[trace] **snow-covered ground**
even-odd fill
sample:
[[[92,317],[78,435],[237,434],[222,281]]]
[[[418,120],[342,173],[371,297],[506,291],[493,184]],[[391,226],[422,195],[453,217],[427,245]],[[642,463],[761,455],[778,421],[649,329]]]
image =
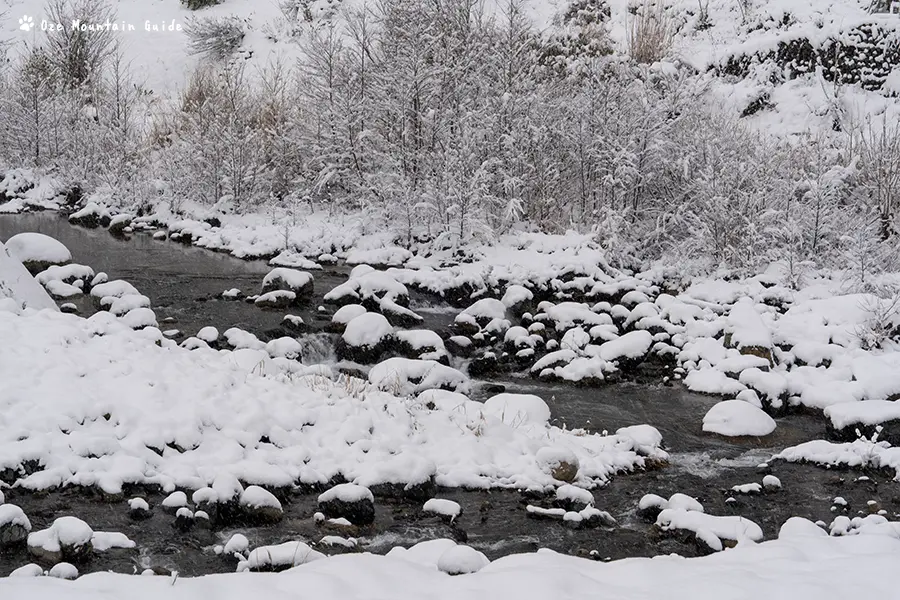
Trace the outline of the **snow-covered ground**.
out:
[[[831,537],[811,522],[800,520],[786,524],[778,540],[756,545],[749,542],[710,557],[691,559],[676,557],[639,558],[603,564],[546,551],[508,556],[483,566],[474,573],[452,576],[446,572],[451,566],[459,570],[472,563],[466,552],[459,552],[449,539],[442,547],[425,547],[383,557],[368,554],[320,558],[279,574],[214,575],[198,578],[148,577],[95,573],[69,583],[48,577],[19,577],[0,580],[0,593],[3,597],[41,600],[62,597],[80,600],[181,598],[213,597],[229,600],[253,596],[290,599],[313,595],[348,599],[381,597],[454,599],[515,596],[524,599],[562,598],[581,599],[602,592],[605,597],[635,600],[711,600],[724,597],[746,599],[789,596],[798,600],[839,600],[860,595],[889,598],[895,595],[895,583],[888,575],[900,556],[900,540],[895,526],[859,530],[858,535]]]

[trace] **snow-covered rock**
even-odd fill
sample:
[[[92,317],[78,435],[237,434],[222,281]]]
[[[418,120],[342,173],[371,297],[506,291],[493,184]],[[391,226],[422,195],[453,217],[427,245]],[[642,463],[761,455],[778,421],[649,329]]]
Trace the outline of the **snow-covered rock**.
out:
[[[244,489],[239,501],[241,508],[243,509],[245,518],[251,522],[266,524],[279,522],[283,517],[283,509],[279,500],[270,492],[259,486],[251,485]]]
[[[57,518],[48,529],[31,533],[28,536],[27,542],[29,550],[32,554],[46,561],[55,563],[63,560],[77,564],[88,559],[93,551],[92,539],[94,534],[93,530],[83,521],[71,516]]]
[[[78,569],[70,563],[63,562],[55,565],[48,571],[47,575],[58,579],[71,580],[77,579],[79,575]]]
[[[31,529],[31,523],[21,508],[12,504],[0,504],[0,548],[10,546],[24,542],[27,538]]]
[[[339,357],[361,363],[374,362],[382,355],[393,338],[394,328],[383,315],[376,313],[365,313],[352,319],[347,323],[337,347]]]
[[[15,309],[25,308],[58,310],[57,306],[49,295],[35,280],[19,260],[13,257],[6,246],[0,241],[0,305],[5,301],[9,301]]]
[[[238,563],[237,572],[248,571],[277,571],[306,564],[317,560],[324,559],[325,555],[311,548],[308,544],[298,541],[290,541],[278,545],[264,546],[256,548],[250,552],[246,560]]]
[[[461,506],[456,502],[444,499],[432,498],[425,502],[422,508],[424,512],[436,514],[447,519],[451,522],[455,520],[462,512]]]
[[[374,522],[375,518],[374,496],[367,487],[351,483],[336,485],[318,496],[318,506],[320,511],[330,518],[344,518],[354,525],[368,525]]]
[[[761,437],[771,434],[776,428],[776,422],[761,409],[740,400],[727,400],[718,403],[708,411],[703,420],[703,431],[731,437],[738,436],[750,436]]]
[[[31,273],[36,275],[50,267],[68,264],[72,259],[71,253],[65,245],[50,236],[33,232],[25,232],[10,237],[5,244],[9,254],[23,264]]]
[[[261,292],[262,295],[279,290],[293,293],[295,299],[305,299],[312,295],[314,290],[314,278],[310,273],[289,268],[281,267],[274,269],[267,274],[263,280]]]

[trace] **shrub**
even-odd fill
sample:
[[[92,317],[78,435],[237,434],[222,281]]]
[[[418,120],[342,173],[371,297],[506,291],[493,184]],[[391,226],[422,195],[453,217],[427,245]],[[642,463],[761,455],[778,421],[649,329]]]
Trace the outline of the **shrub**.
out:
[[[210,17],[198,19],[190,19],[186,24],[186,33],[189,39],[189,46],[192,53],[206,55],[216,60],[220,60],[230,57],[240,46],[243,41],[245,34],[243,21],[236,17]]]
[[[666,12],[663,0],[643,0],[643,4],[633,17],[627,32],[627,38],[630,56],[639,63],[651,63],[656,62],[664,58],[672,46],[674,29],[670,16]]]
[[[181,0],[181,2],[184,6],[190,10],[197,10],[221,4],[223,0]]]

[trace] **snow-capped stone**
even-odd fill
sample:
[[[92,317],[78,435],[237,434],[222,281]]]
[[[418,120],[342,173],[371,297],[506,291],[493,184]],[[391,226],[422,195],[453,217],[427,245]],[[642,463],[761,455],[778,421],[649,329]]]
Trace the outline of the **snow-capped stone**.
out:
[[[574,482],[577,478],[580,465],[577,456],[569,449],[560,447],[544,446],[535,455],[537,464],[544,470],[550,473],[555,480],[570,483]]]
[[[254,301],[256,306],[264,309],[279,310],[286,309],[296,302],[297,298],[297,294],[292,291],[280,290],[276,290],[261,294]]]
[[[737,516],[715,516],[695,511],[676,509],[664,509],[657,517],[656,526],[663,531],[684,530],[691,531],[700,536],[710,533],[721,540],[739,541],[748,540],[756,542],[763,540],[763,532],[757,524],[743,517]]]
[[[289,268],[280,267],[274,269],[267,274],[263,280],[261,293],[265,295],[270,292],[279,290],[292,292],[296,298],[305,298],[312,295],[314,287],[314,278],[310,273]]]
[[[244,511],[246,517],[249,521],[266,524],[279,522],[283,516],[283,510],[280,501],[270,492],[261,487],[252,485],[244,489],[239,501],[240,505]]]
[[[761,437],[771,434],[776,428],[776,422],[765,412],[749,403],[738,400],[726,400],[715,405],[708,411],[703,420],[703,431],[726,436],[750,436]]]
[[[443,553],[438,560],[437,566],[440,571],[453,575],[462,575],[476,572],[491,563],[484,554],[468,546],[462,545],[456,545]]]
[[[50,236],[34,232],[24,232],[10,237],[5,244],[11,256],[15,258],[20,262],[33,274],[37,274],[54,265],[64,265],[72,261],[72,254],[65,245]]]
[[[772,475],[767,475],[763,477],[762,483],[763,487],[768,491],[774,491],[782,488],[782,484],[780,479]]]
[[[244,534],[238,533],[234,533],[229,539],[224,546],[223,551],[226,555],[231,556],[236,554],[243,555],[249,550],[250,544],[248,539]]]
[[[200,329],[195,337],[209,344],[215,343],[219,338],[219,332],[217,328],[211,326],[207,326]]]
[[[503,320],[506,316],[507,307],[502,301],[490,298],[485,298],[477,301],[462,312],[456,319],[457,324],[468,322],[470,321],[464,317],[471,317],[480,326],[484,326],[495,319]]]
[[[423,511],[439,515],[446,518],[451,522],[455,520],[462,512],[461,506],[456,502],[444,499],[432,498],[427,501],[423,506]]]
[[[172,513],[174,513],[179,509],[187,506],[188,502],[186,493],[182,491],[175,491],[170,494],[162,501],[162,505],[165,511]]]
[[[144,498],[133,498],[128,501],[129,509],[129,517],[136,520],[143,520],[149,518],[151,515],[149,503]]]
[[[344,518],[354,525],[368,525],[374,522],[375,516],[374,497],[371,491],[366,487],[351,483],[336,485],[323,493],[318,498],[318,508],[327,518]]]
[[[93,553],[92,539],[95,532],[83,521],[69,515],[55,520],[51,526],[47,529],[29,534],[27,540],[29,551],[34,555],[46,561],[55,563],[64,560],[69,562],[78,563],[85,561]]]
[[[338,324],[344,326],[355,318],[368,312],[364,306],[357,304],[347,304],[338,309],[332,316],[332,323]]]
[[[557,504],[569,511],[579,511],[594,504],[594,500],[593,494],[588,490],[568,484],[558,487],[555,494]]]
[[[238,563],[237,572],[248,571],[258,571],[281,570],[287,568],[299,566],[325,557],[325,555],[311,548],[308,544],[298,541],[290,541],[278,545],[264,546],[257,548],[250,552],[246,560]]]
[[[801,537],[827,537],[828,533],[823,529],[811,521],[807,519],[799,517],[791,517],[779,528],[778,539],[785,539]]]
[[[11,504],[0,504],[0,548],[17,544],[24,542],[27,538],[32,527],[30,522],[22,509],[18,506]]]
[[[384,351],[387,345],[392,339],[394,328],[383,315],[376,313],[365,313],[352,319],[347,323],[338,345],[337,349],[339,357],[363,363],[376,361]]]

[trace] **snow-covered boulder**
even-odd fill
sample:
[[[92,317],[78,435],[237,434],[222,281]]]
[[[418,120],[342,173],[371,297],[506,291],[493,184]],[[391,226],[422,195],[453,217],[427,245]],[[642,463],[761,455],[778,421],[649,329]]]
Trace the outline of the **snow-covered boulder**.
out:
[[[347,324],[337,346],[338,356],[342,359],[362,363],[376,362],[392,344],[394,328],[383,315],[376,313],[365,313],[350,320]]]
[[[79,281],[82,282],[81,287],[90,285],[95,276],[94,270],[88,266],[76,264],[68,264],[61,266],[54,265],[39,273],[35,278],[40,284],[46,286],[53,281],[57,281],[68,284],[74,284]]]
[[[0,549],[10,546],[22,543],[26,540],[31,530],[31,524],[28,518],[19,506],[11,504],[0,504]]]
[[[308,544],[298,541],[291,541],[276,545],[258,547],[250,552],[246,561],[239,562],[237,572],[250,571],[275,572],[302,565],[317,560],[324,559],[325,555],[311,548]]]
[[[188,503],[188,499],[186,493],[182,491],[174,491],[167,496],[162,502],[162,506],[165,511],[169,513],[174,514],[178,509],[187,507]]]
[[[240,505],[243,510],[245,518],[248,522],[259,524],[268,524],[280,522],[283,517],[283,509],[279,500],[270,492],[261,487],[251,485],[244,489],[239,501]]]
[[[297,294],[292,291],[282,290],[274,290],[262,294],[254,300],[255,305],[260,308],[272,310],[283,310],[296,303],[297,298]]]
[[[660,512],[656,521],[656,525],[662,532],[681,531],[689,531],[694,533],[699,546],[713,551],[720,551],[724,549],[722,541],[740,542],[747,540],[755,542],[763,541],[763,530],[754,522],[739,516],[715,516],[697,511],[669,508]]]
[[[355,525],[368,525],[374,522],[375,517],[374,494],[366,487],[351,483],[336,485],[323,493],[318,498],[318,509],[329,518],[343,518]]]
[[[83,521],[75,517],[65,516],[55,520],[51,526],[47,529],[29,534],[27,541],[29,550],[33,555],[46,561],[55,563],[63,560],[77,564],[83,562],[89,558],[93,551],[92,539],[94,534],[93,530]]]
[[[17,308],[27,307],[25,308],[58,310],[57,306],[45,290],[35,280],[18,259],[13,257],[6,246],[0,241],[0,303],[7,299]]]
[[[30,273],[37,274],[52,266],[58,266],[70,263],[72,259],[71,253],[66,246],[54,238],[46,235],[34,232],[25,232],[10,237],[6,242],[6,246],[10,254],[24,265]]]
[[[71,224],[90,228],[105,227],[109,227],[112,220],[109,211],[103,206],[95,202],[88,202],[83,208],[71,214],[68,219]]]
[[[327,327],[328,330],[336,333],[343,333],[348,323],[355,318],[368,312],[366,308],[359,304],[346,304],[338,309],[332,316],[331,322]]]
[[[554,504],[568,511],[580,511],[589,506],[592,506],[594,502],[593,494],[588,490],[568,484],[565,484],[556,489]]]
[[[767,413],[747,402],[740,400],[727,400],[718,403],[708,411],[703,420],[703,431],[731,437],[740,436],[749,436],[760,437],[769,435],[776,429],[776,423]]]
[[[310,273],[289,268],[283,267],[279,267],[274,269],[267,274],[263,280],[261,292],[264,295],[270,292],[281,290],[294,293],[297,300],[305,299],[311,296],[314,290],[314,278]]]
[[[731,308],[728,318],[728,324],[726,328],[726,344],[738,349],[741,353],[760,357],[772,362],[772,349],[773,345],[771,332],[756,309],[754,301],[745,297],[740,300]]]
[[[410,358],[447,362],[449,357],[442,338],[434,331],[425,329],[421,330],[409,330],[397,331],[395,335],[398,353]]]
[[[535,455],[536,461],[541,469],[549,473],[555,480],[568,483],[572,483],[577,479],[580,466],[578,458],[571,450],[562,447],[546,446],[539,449]]]
[[[390,274],[382,271],[377,271],[366,265],[360,265],[354,268],[348,281],[334,288],[324,296],[325,302],[338,305],[353,304],[363,304],[373,311],[381,300],[388,298],[402,306],[408,306],[409,300],[409,295],[407,287],[398,281]],[[367,267],[367,269],[359,269],[359,267]]]
[[[668,500],[656,494],[646,494],[639,501],[637,514],[649,522],[655,522],[660,513],[664,510],[670,509],[687,511],[704,512],[704,508],[701,503],[694,498],[682,493],[673,493]]]
[[[457,370],[432,360],[423,360],[395,357],[386,360],[376,365],[369,371],[369,382],[382,390],[388,391],[398,396],[415,395],[428,389],[440,389],[463,393],[468,393],[470,385],[469,377]]]
[[[860,435],[871,437],[877,433],[879,440],[887,441],[893,445],[900,445],[900,401],[882,400],[866,400],[858,402],[843,402],[826,407],[824,413],[828,420],[827,427],[829,433],[834,439],[851,442],[858,439]]]
[[[467,327],[471,329],[473,322],[476,327],[483,327],[495,319],[502,320],[506,318],[507,306],[500,300],[489,298],[485,298],[475,302],[456,317],[455,322],[456,326],[464,329]]]
[[[444,499],[432,498],[425,502],[422,509],[424,512],[439,515],[448,522],[452,522],[462,514],[462,507],[456,502]]]
[[[133,498],[128,501],[129,509],[128,514],[131,519],[136,520],[145,520],[151,517],[151,512],[149,503],[143,498]]]

